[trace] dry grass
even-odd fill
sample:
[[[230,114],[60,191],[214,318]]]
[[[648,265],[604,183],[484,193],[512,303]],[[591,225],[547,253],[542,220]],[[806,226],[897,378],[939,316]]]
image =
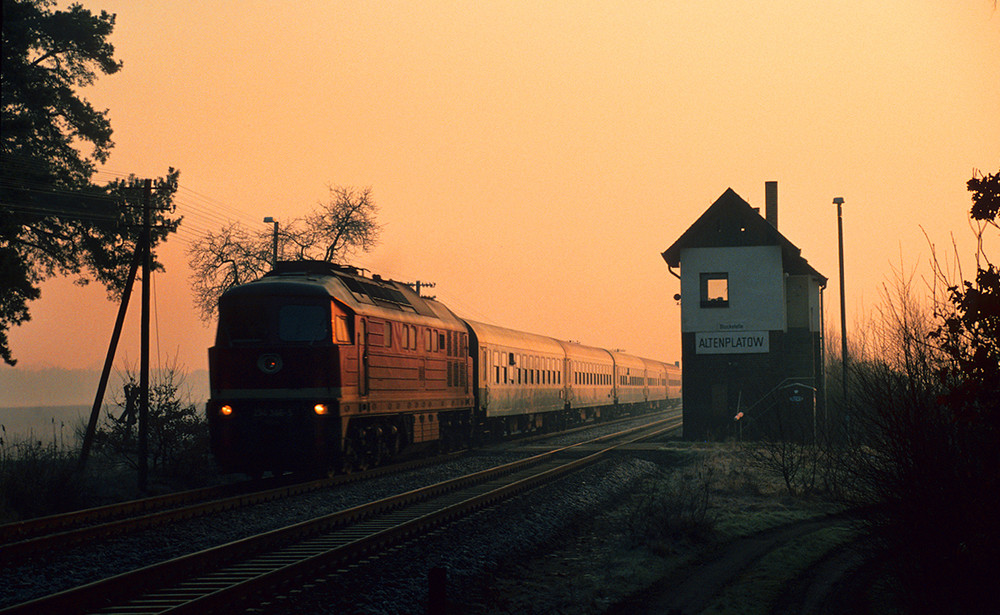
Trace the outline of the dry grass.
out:
[[[789,582],[793,581],[800,572],[834,549],[855,539],[859,533],[859,528],[839,525],[822,529],[772,551],[759,560],[753,568],[740,576],[737,582],[727,587],[721,594],[703,613],[710,614],[720,614],[739,613],[745,615],[764,615],[770,612],[770,606],[775,602]]]
[[[762,476],[744,463],[742,453],[730,444],[670,443],[667,451],[654,460],[659,468],[635,483],[616,505],[568,530],[561,540],[539,547],[537,552],[502,565],[490,582],[492,596],[486,600],[491,605],[478,613],[601,613],[627,597],[646,588],[691,562],[708,544],[726,541],[798,520],[822,516],[839,509],[839,505],[820,500],[788,497],[780,478]],[[792,575],[850,536],[835,533],[821,536],[798,547],[791,545],[766,566],[779,581]],[[715,612],[745,612],[727,609],[735,604],[735,595],[727,596]],[[768,604],[770,594],[762,590],[753,596],[761,604]],[[792,558],[787,570],[777,569],[783,558]]]

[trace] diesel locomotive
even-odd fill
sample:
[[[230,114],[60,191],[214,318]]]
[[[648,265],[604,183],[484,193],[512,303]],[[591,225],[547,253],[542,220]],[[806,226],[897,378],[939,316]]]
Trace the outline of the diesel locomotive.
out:
[[[442,303],[418,294],[406,284],[362,274],[359,269],[317,261],[287,261],[255,281],[232,288],[220,297],[217,337],[209,353],[211,395],[207,407],[212,452],[223,470],[258,475],[264,472],[350,470],[377,465],[405,452],[427,447],[453,449],[519,432],[560,428],[574,423],[677,404],[681,399],[679,366],[460,318]]]

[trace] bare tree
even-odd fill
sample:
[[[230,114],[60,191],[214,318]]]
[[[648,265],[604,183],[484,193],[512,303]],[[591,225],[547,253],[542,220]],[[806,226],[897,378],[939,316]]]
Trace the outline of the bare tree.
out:
[[[295,246],[295,256],[297,260],[311,259],[332,262],[343,259],[360,251],[367,252],[376,245],[381,229],[376,220],[378,210],[372,197],[371,187],[367,187],[359,190],[351,187],[329,186],[329,199],[302,221],[292,225],[285,239]]]
[[[321,260],[331,262],[341,261],[359,252],[368,252],[376,245],[381,229],[376,220],[378,211],[370,187],[360,188],[329,186],[329,199],[319,203],[317,209],[304,217],[286,222],[278,228],[278,260]],[[216,233],[208,232],[188,249],[189,264],[192,270],[190,277],[195,303],[203,320],[209,321],[214,315],[218,299],[228,289],[260,277],[272,268],[273,235],[271,230],[252,231],[235,222]]]

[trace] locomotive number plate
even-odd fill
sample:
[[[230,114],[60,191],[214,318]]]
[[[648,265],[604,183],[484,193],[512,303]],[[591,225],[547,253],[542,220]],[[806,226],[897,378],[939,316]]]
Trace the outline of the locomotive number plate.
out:
[[[286,408],[257,408],[254,412],[254,416],[261,418],[278,418],[291,416],[291,410]]]

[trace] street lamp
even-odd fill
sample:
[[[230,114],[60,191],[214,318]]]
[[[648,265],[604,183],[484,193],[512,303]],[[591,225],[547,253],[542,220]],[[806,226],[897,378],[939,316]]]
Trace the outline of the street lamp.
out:
[[[263,222],[268,223],[273,223],[273,248],[272,269],[276,268],[278,257],[278,221],[272,217],[268,216],[263,219]]]
[[[844,197],[835,197],[832,202],[837,205],[838,227],[839,257],[840,293],[841,330],[842,346],[842,387],[843,399],[842,403],[845,410],[845,420],[848,416],[847,411],[847,366],[848,358],[846,332],[845,295],[843,238],[842,207],[844,201]]]

